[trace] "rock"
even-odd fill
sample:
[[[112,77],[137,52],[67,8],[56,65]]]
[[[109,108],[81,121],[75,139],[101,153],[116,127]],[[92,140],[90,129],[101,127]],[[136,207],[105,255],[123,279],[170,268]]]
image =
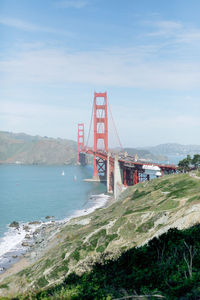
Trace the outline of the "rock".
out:
[[[19,229],[19,223],[15,221],[13,221],[9,226],[9,227],[13,227],[14,228]]]
[[[33,234],[34,235],[38,235],[40,231],[39,229],[36,229]]]
[[[30,225],[38,225],[42,223],[39,221],[33,221],[28,223]]]
[[[30,229],[30,227],[26,225],[23,225],[23,228],[27,233]]]
[[[29,247],[30,246],[29,243],[24,242],[23,241],[21,245],[24,247]]]
[[[26,239],[30,239],[31,238],[29,234],[26,234],[25,237]]]
[[[18,256],[19,255],[13,255],[12,258],[16,259]]]
[[[45,219],[50,219],[54,218],[54,216],[46,216]]]

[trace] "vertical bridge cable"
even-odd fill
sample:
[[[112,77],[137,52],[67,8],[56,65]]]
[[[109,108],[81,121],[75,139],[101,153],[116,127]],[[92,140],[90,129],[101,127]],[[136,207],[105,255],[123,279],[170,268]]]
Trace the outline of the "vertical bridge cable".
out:
[[[110,113],[112,122],[114,127],[115,133],[117,137],[118,141],[122,151],[124,151],[122,144],[117,131],[117,128],[114,121],[111,110],[109,100],[108,102],[109,111]]]
[[[90,122],[88,134],[86,146],[87,149],[88,147],[88,145],[90,136],[92,123],[94,110],[94,103],[93,101],[92,112]]]

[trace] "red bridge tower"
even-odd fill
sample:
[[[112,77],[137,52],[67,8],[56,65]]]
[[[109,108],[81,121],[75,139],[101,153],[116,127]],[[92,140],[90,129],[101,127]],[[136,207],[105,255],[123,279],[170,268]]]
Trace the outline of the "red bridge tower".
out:
[[[103,151],[108,152],[108,125],[107,104],[107,93],[96,93],[95,91],[94,96],[94,153],[95,153],[99,150]],[[98,180],[98,176],[106,176],[106,161],[100,157],[99,157],[95,155],[94,158],[94,178]]]
[[[79,154],[82,149],[83,151],[84,145],[84,125],[83,123],[79,123],[78,126],[78,137],[77,150],[78,156],[77,160],[79,164],[80,162],[80,158]]]

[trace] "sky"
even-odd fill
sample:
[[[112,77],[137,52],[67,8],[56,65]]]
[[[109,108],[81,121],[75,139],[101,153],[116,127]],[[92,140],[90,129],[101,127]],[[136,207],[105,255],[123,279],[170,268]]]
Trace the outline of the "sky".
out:
[[[164,143],[200,144],[200,33],[200,0],[171,0],[165,1],[153,0],[39,0],[0,0],[0,131],[24,132],[28,134],[64,138],[76,140],[78,123],[85,123],[86,131],[88,130],[91,116],[94,93],[107,91],[108,99],[123,147],[137,147],[152,146]]]

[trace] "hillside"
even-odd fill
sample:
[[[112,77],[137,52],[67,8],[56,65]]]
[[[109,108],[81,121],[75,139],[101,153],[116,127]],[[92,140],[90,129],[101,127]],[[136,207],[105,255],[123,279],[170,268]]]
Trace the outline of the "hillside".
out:
[[[77,159],[77,146],[76,142],[69,140],[58,138],[53,138],[37,136],[33,136],[23,133],[16,133],[6,132],[0,131],[0,164],[29,164],[27,165],[35,164],[44,164],[48,165],[63,164],[67,164],[76,163]],[[151,153],[147,150],[141,150],[130,148],[124,149],[131,155],[137,155],[139,159],[146,159],[149,161],[161,161],[167,160],[167,157],[162,155],[156,154],[156,155]],[[88,156],[88,162],[89,164],[93,162],[92,156]]]
[[[72,141],[58,138],[58,139],[37,136],[33,136],[22,133],[17,134],[17,133],[4,132],[0,131],[0,163],[9,164],[7,163],[36,164],[46,164],[50,165],[59,164],[70,164],[76,162],[76,143]]]
[[[116,259],[125,251],[134,247],[144,245],[153,238],[162,234],[170,228],[176,227],[180,229],[187,228],[195,224],[200,222],[200,174],[179,174],[166,176],[128,188],[117,201],[105,208],[96,210],[92,214],[73,219],[59,228],[53,225],[46,228],[46,240],[50,239],[46,245],[44,241],[44,236],[40,235],[35,238],[35,244],[26,258],[26,263],[27,267],[16,274],[9,276],[11,273],[0,275],[0,286],[5,288],[0,288],[0,295],[6,295],[29,290],[36,290],[57,284],[62,283],[67,274],[74,272],[81,274],[90,269],[95,261],[101,261],[102,253],[107,253],[107,259]],[[17,271],[13,268],[13,273]]]
[[[152,153],[148,150],[144,149],[128,148],[124,148],[124,152],[125,151],[131,156],[138,156],[138,159],[150,161],[155,161],[153,162],[160,161],[167,161],[168,159],[169,158],[165,155],[160,154],[159,152],[155,154]]]
[[[200,154],[200,145],[183,145],[175,143],[166,143],[168,144],[163,144],[152,147],[137,148],[140,149],[144,149],[149,151],[155,155],[186,155],[184,156],[189,155]]]
[[[135,247],[123,252],[119,258],[115,259],[106,259],[106,256],[102,255],[100,263],[96,263],[89,272],[86,272],[80,276],[74,273],[66,277],[62,284],[47,288],[44,292],[41,290],[35,293],[34,292],[24,297],[18,297],[14,300],[28,300],[27,296],[33,300],[62,299],[75,299],[79,300],[92,299],[100,299],[104,300],[119,299],[154,300],[158,299],[181,300],[195,300],[200,299],[199,278],[200,261],[198,254],[200,250],[200,223],[184,230],[172,229],[157,238],[153,238],[148,244],[140,247]]]

